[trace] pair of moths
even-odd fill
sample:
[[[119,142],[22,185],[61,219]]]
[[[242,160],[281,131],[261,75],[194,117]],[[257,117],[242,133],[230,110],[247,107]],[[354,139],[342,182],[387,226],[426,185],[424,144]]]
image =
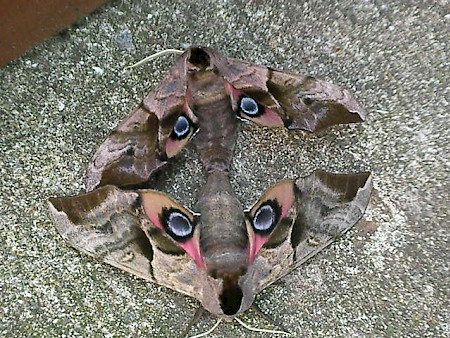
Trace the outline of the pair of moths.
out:
[[[73,197],[51,198],[49,204],[51,215],[60,234],[74,247],[113,266],[198,299],[206,310],[222,318],[231,319],[251,307],[257,293],[323,249],[350,228],[361,218],[368,203],[372,186],[370,173],[334,174],[318,170],[308,176],[293,180],[284,180],[269,188],[249,210],[244,210],[229,182],[229,170],[237,135],[237,128],[240,117],[267,127],[281,127],[316,132],[333,125],[364,121],[365,111],[350,92],[330,83],[310,77],[288,73],[226,57],[209,48],[191,47],[178,58],[169,73],[155,89],[146,96],[138,108],[126,117],[110,134],[95,153],[88,166],[86,184],[87,192]],[[206,183],[199,192],[194,212],[163,192],[148,189],[148,179],[192,139],[195,144],[206,173]]]

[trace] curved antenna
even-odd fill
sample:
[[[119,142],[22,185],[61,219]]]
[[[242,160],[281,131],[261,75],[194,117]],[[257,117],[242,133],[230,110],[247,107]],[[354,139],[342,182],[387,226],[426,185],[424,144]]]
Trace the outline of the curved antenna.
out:
[[[180,55],[184,52],[183,51],[174,49],[167,49],[153,54],[143,59],[132,65],[128,66],[127,66],[123,69],[125,70],[137,67],[144,64],[161,56],[172,54]]]
[[[198,338],[206,336],[213,332],[219,325],[222,321],[222,320],[223,319],[219,318],[215,325],[209,330],[203,333],[189,337],[192,338]]]
[[[288,332],[277,330],[264,329],[256,328],[250,326],[246,324],[242,321],[236,317],[237,318],[234,318],[237,322],[245,328],[251,331],[258,332],[269,333],[276,334],[280,334],[288,336],[291,336],[292,334]]]

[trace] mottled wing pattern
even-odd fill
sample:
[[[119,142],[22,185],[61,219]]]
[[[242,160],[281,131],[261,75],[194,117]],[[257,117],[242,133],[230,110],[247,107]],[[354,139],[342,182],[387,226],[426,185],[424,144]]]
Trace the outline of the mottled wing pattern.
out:
[[[271,94],[275,97],[283,109],[286,115],[285,125],[290,129],[300,129],[312,132],[317,132],[328,127],[338,124],[343,124],[361,122],[365,119],[366,114],[364,109],[358,102],[354,96],[347,90],[328,82],[307,76],[297,75],[279,71],[271,70],[268,78],[267,85]]]
[[[134,192],[124,192],[113,186],[105,186],[91,192],[73,197],[53,198],[49,199],[49,208],[51,216],[58,231],[70,245],[86,254],[98,259],[118,268],[148,280],[154,281],[151,264],[153,257],[153,250],[148,239],[139,226],[140,222],[136,204],[138,200],[138,194]]]
[[[117,126],[100,146],[93,156],[88,165],[86,177],[86,187],[87,191],[91,191],[97,187],[111,184],[120,187],[138,185],[146,182],[154,171],[161,167],[165,162],[161,159],[158,148],[158,120],[156,115],[150,113],[140,106]]]
[[[280,223],[281,228],[275,236],[284,239],[275,245],[269,245],[261,250],[261,258],[277,268],[269,269],[269,276],[261,276],[257,289],[260,291],[312,257],[329,245],[357,223],[362,216],[369,202],[372,185],[372,178],[370,173],[347,174],[335,174],[322,171],[316,171],[310,175],[296,180],[295,184],[297,189],[295,205],[290,215]]]
[[[230,58],[223,58],[219,64],[219,69],[224,78],[228,81],[238,90],[250,96],[266,107],[277,112],[283,120],[286,127],[290,129],[300,129],[311,132],[316,132],[334,125],[361,122],[365,119],[366,114],[364,109],[349,91],[331,83],[308,76],[299,75],[275,70],[262,66],[250,64],[244,61]]]
[[[299,265],[341,236],[360,220],[369,202],[372,186],[372,178],[370,173],[344,174],[334,174],[316,170],[312,175],[297,180],[296,185],[300,191],[297,200],[297,214],[291,237],[291,244],[295,249],[295,265]]]
[[[159,84],[155,89],[146,96],[140,106],[126,117],[110,134],[100,146],[93,156],[88,165],[86,183],[86,188],[88,192],[98,187],[111,184],[120,187],[132,186],[139,187],[146,183],[152,174],[166,162],[165,142],[169,135],[175,120],[182,111],[186,110],[185,104],[186,84],[184,64],[185,60],[182,55],[176,62],[169,73]],[[192,112],[186,112],[186,115],[191,116]]]
[[[170,288],[176,291],[193,297],[200,298],[201,287],[206,277],[204,272],[198,269],[190,256],[166,234],[155,227],[146,216],[141,205],[142,194],[164,194],[151,190],[123,191],[113,186],[104,186],[85,194],[78,195],[73,197],[53,198],[49,199],[49,208],[52,219],[62,237],[72,246],[78,250],[101,261],[139,277]]]

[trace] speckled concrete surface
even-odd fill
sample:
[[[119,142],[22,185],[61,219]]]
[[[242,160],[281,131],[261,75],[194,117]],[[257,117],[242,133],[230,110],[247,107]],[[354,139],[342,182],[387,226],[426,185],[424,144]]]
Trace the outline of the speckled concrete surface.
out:
[[[243,123],[233,167],[233,183],[245,205],[250,205],[267,186],[281,178],[306,174],[316,168],[345,172],[371,168],[375,175],[375,192],[365,220],[339,242],[258,296],[258,305],[298,337],[450,337],[449,283],[449,134],[450,14],[448,1],[259,1],[172,1],[114,1],[60,35],[45,42],[0,71],[1,152],[0,233],[1,256],[0,275],[0,337],[176,337],[190,319],[197,302],[169,290],[138,279],[76,252],[60,239],[47,215],[46,200],[49,196],[75,194],[83,189],[84,169],[91,154],[112,127],[154,87],[171,65],[171,57],[161,58],[129,73],[122,68],[158,50],[195,44],[214,46],[225,54],[255,62],[321,77],[352,89],[369,110],[368,123],[334,128],[318,138],[299,132],[274,131]],[[191,205],[203,177],[193,146],[188,148],[161,177],[157,186]],[[266,337],[232,323],[222,324],[210,337]],[[254,326],[270,327],[250,310],[241,319]],[[192,333],[207,331],[215,319],[206,315]]]

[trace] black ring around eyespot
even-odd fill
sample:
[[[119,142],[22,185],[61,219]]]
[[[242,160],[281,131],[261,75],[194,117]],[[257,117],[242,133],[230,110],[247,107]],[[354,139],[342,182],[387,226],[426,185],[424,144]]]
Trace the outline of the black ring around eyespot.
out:
[[[253,118],[263,115],[264,109],[257,101],[250,97],[246,96],[241,96],[239,100],[238,105],[239,113],[247,116]]]
[[[193,127],[193,125],[189,118],[184,115],[180,115],[175,122],[172,131],[170,135],[171,138],[180,140],[185,139],[189,135],[191,130]]]
[[[271,233],[280,220],[281,214],[281,207],[276,200],[267,200],[257,209],[251,221],[252,228],[254,229],[255,233],[263,234],[267,234]]]
[[[182,212],[178,209],[172,208],[163,208],[160,216],[160,220],[167,234],[171,237],[176,241],[183,242],[191,238],[193,235],[195,227],[195,223],[191,222],[188,216]]]

